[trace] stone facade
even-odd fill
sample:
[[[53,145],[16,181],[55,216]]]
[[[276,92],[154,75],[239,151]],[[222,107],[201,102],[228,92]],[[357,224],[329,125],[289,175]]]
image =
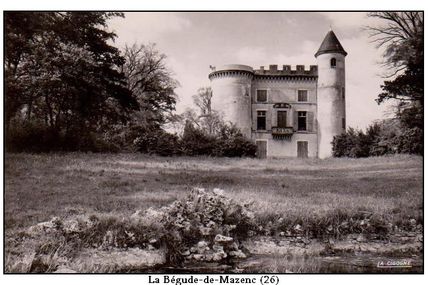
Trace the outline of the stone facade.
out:
[[[332,155],[332,143],[333,137],[343,132],[346,126],[345,107],[345,59],[346,53],[334,34],[331,30],[326,36],[315,56],[318,64],[307,67],[298,64],[294,70],[288,64],[279,69],[277,65],[270,65],[268,69],[262,67],[257,70],[245,65],[226,65],[216,69],[209,75],[213,92],[212,103],[213,109],[220,112],[225,120],[234,123],[245,136],[255,141],[258,146],[258,157],[313,157],[326,158]]]

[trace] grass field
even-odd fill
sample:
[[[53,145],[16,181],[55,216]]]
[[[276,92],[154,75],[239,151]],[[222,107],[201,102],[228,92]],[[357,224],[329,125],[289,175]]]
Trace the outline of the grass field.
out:
[[[423,157],[401,155],[397,156],[359,159],[328,159],[324,160],[310,159],[271,159],[263,160],[196,157],[156,157],[137,154],[95,154],[72,153],[68,154],[5,154],[5,221],[6,231],[26,227],[49,219],[53,216],[65,217],[83,213],[107,213],[119,216],[128,216],[138,210],[166,205],[178,198],[183,197],[192,187],[220,188],[239,201],[254,201],[253,207],[261,217],[271,218],[279,215],[291,220],[305,221],[317,217],[326,217],[336,210],[351,214],[360,211],[367,211],[376,214],[394,224],[399,224],[414,218],[420,224],[422,220],[423,186]]]

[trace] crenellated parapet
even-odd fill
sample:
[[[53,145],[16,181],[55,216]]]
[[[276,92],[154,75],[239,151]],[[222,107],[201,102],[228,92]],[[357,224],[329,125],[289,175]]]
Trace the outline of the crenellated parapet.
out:
[[[316,80],[318,76],[318,69],[317,65],[310,65],[308,70],[304,65],[297,65],[295,69],[291,69],[291,65],[283,65],[282,69],[278,69],[278,65],[270,65],[268,69],[265,69],[262,65],[259,70],[255,70],[249,66],[243,65],[239,65],[236,64],[232,65],[226,65],[214,70],[209,74],[209,80],[217,79],[233,77],[241,77],[250,79],[273,80]]]
[[[283,64],[282,69],[278,69],[278,65],[269,65],[269,69],[265,69],[264,66],[261,66],[260,69],[254,71],[256,75],[277,76],[282,76],[286,75],[291,76],[317,76],[318,74],[318,70],[317,65],[311,65],[310,64],[309,69],[306,69],[304,65],[296,65],[296,69],[292,69],[290,65],[284,65]]]

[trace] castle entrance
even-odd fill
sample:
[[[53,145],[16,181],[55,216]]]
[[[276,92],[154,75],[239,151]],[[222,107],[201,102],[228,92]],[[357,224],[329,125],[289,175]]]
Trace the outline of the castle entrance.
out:
[[[300,158],[308,158],[308,142],[306,141],[298,141],[297,144],[297,156]]]
[[[262,159],[266,158],[267,154],[267,141],[258,140],[256,141],[257,149],[257,157]]]

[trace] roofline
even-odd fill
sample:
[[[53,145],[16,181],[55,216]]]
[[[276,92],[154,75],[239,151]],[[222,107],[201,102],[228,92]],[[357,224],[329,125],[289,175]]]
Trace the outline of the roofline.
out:
[[[330,50],[324,50],[322,51],[317,51],[314,56],[317,57],[322,54],[333,53],[337,53],[341,54],[345,56],[347,56],[348,53],[346,51]]]

